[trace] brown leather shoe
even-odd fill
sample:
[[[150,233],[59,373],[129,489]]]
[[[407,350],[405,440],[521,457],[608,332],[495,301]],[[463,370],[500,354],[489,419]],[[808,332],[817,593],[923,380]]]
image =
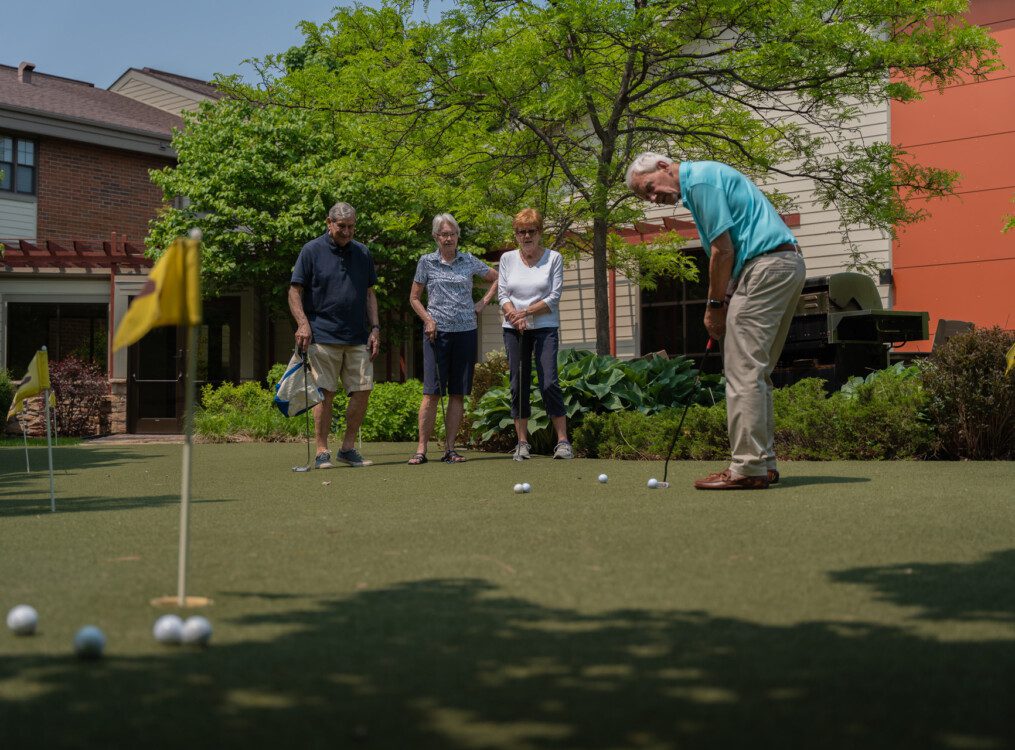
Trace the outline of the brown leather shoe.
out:
[[[778,484],[780,477],[779,471],[774,469],[768,469],[767,472],[768,484]]]
[[[710,490],[768,489],[769,481],[767,476],[756,476],[734,478],[729,469],[714,473],[694,482],[695,489]]]

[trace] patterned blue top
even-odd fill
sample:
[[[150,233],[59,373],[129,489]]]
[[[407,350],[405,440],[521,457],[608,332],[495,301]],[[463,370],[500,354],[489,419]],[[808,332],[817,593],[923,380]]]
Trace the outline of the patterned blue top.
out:
[[[472,296],[473,276],[485,276],[492,268],[469,253],[458,252],[450,264],[443,263],[439,250],[421,257],[418,262],[414,282],[425,285],[427,293],[427,312],[435,320],[438,330],[444,332],[458,332],[474,330],[478,327]]]

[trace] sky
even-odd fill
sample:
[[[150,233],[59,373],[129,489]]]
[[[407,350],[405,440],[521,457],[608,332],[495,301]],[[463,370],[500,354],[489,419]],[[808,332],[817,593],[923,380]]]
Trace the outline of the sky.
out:
[[[302,19],[319,23],[332,17],[335,5],[352,4],[352,0],[174,0],[165,3],[148,0],[36,0],[17,3],[17,12],[0,23],[0,63],[16,67],[22,60],[34,63],[38,72],[83,80],[105,89],[128,69],[149,67],[209,81],[215,73],[237,73],[253,81],[253,69],[242,60],[283,51],[303,40],[296,27]],[[430,15],[436,17],[449,1],[431,3]],[[380,0],[367,0],[366,5],[379,5]]]

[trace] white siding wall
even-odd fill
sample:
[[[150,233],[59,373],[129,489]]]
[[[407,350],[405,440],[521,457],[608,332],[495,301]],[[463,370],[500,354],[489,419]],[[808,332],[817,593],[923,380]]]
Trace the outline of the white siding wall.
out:
[[[187,90],[145,75],[135,71],[134,70],[109,90],[179,116],[183,110],[196,110],[200,102],[208,98],[195,93],[189,93]]]
[[[7,239],[35,239],[37,235],[37,204],[35,200],[22,200],[0,197],[0,240]]]

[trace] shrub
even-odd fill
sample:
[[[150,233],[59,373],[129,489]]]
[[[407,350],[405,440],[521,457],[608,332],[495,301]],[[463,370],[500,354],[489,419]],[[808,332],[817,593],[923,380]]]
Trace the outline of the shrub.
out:
[[[845,384],[839,394],[834,395],[839,427],[837,435],[839,454],[854,459],[901,459],[924,458],[934,454],[935,434],[926,412],[929,398],[921,382],[921,368],[916,366],[904,367],[901,363],[887,369],[874,372],[865,379],[853,378]]]
[[[0,408],[5,417],[9,409],[16,389],[16,384],[12,380],[9,371],[0,367]]]
[[[202,406],[195,416],[195,432],[204,439],[217,442],[245,440],[286,441],[303,440],[306,427],[306,415],[287,418],[273,405],[274,388],[266,389],[252,381],[235,385],[227,382],[218,387],[205,386],[201,395]],[[379,383],[375,385],[361,430],[362,438],[367,441],[403,441],[416,439],[418,411],[422,396],[422,384],[414,379],[403,383]],[[334,398],[331,431],[339,435],[344,431],[348,396],[340,391]],[[272,383],[272,374],[279,378],[286,365],[276,365],[269,374],[268,383]],[[443,429],[441,416],[438,412],[437,429]]]
[[[928,399],[922,388],[918,370],[911,368],[891,368],[851,383],[847,390],[827,396],[821,379],[805,379],[791,386],[775,390],[773,396],[777,452],[781,459],[814,460],[832,460],[915,458],[929,455],[933,445],[933,432],[923,413]],[[582,425],[574,433],[576,447],[582,455],[604,458],[638,458],[658,460],[666,457],[683,409],[672,408],[657,413],[619,412],[602,415],[587,415]],[[673,453],[675,458],[699,460],[721,460],[729,457],[726,403],[721,401],[713,406],[691,405]]]
[[[61,435],[72,436],[88,436],[100,434],[108,429],[105,423],[109,386],[105,373],[98,366],[75,357],[67,357],[59,361],[49,363],[50,382],[57,401],[56,415],[58,428]]]
[[[1015,374],[1005,374],[1005,356],[1015,340],[1015,333],[995,327],[988,329],[979,329],[954,336],[933,353],[921,377],[929,396],[927,411],[935,426],[943,456],[958,459],[1010,459],[1015,457]]]
[[[588,415],[622,411],[636,411],[645,415],[682,404],[692,397],[711,401],[716,395],[709,390],[720,381],[714,377],[702,378],[703,389],[696,391],[694,387],[695,372],[692,361],[683,357],[671,358],[655,357],[630,363],[620,361],[616,358],[568,348],[558,353],[558,374],[570,431],[574,432]],[[471,415],[474,441],[488,450],[499,450],[510,446],[515,441],[510,429],[513,421],[510,414],[511,395],[508,377],[503,374],[500,387],[491,388],[477,401]],[[529,428],[530,442],[535,453],[549,453],[555,442],[555,436],[538,390],[534,386],[537,380],[533,371]]]
[[[254,381],[239,384],[225,383],[219,386],[206,385],[201,392],[201,407],[195,415],[195,433],[204,439],[215,442],[250,440],[259,440],[283,442],[304,439],[305,416],[286,418],[272,403],[273,391],[268,391]]]
[[[393,382],[385,382],[375,384],[361,429],[361,433],[363,441],[400,441],[415,440],[418,433],[418,413],[422,399],[422,382],[412,379],[403,383]],[[345,416],[348,400],[344,393],[336,394],[334,413],[333,429],[339,436],[345,430]],[[440,434],[443,429],[442,415],[438,407],[435,430]]]

